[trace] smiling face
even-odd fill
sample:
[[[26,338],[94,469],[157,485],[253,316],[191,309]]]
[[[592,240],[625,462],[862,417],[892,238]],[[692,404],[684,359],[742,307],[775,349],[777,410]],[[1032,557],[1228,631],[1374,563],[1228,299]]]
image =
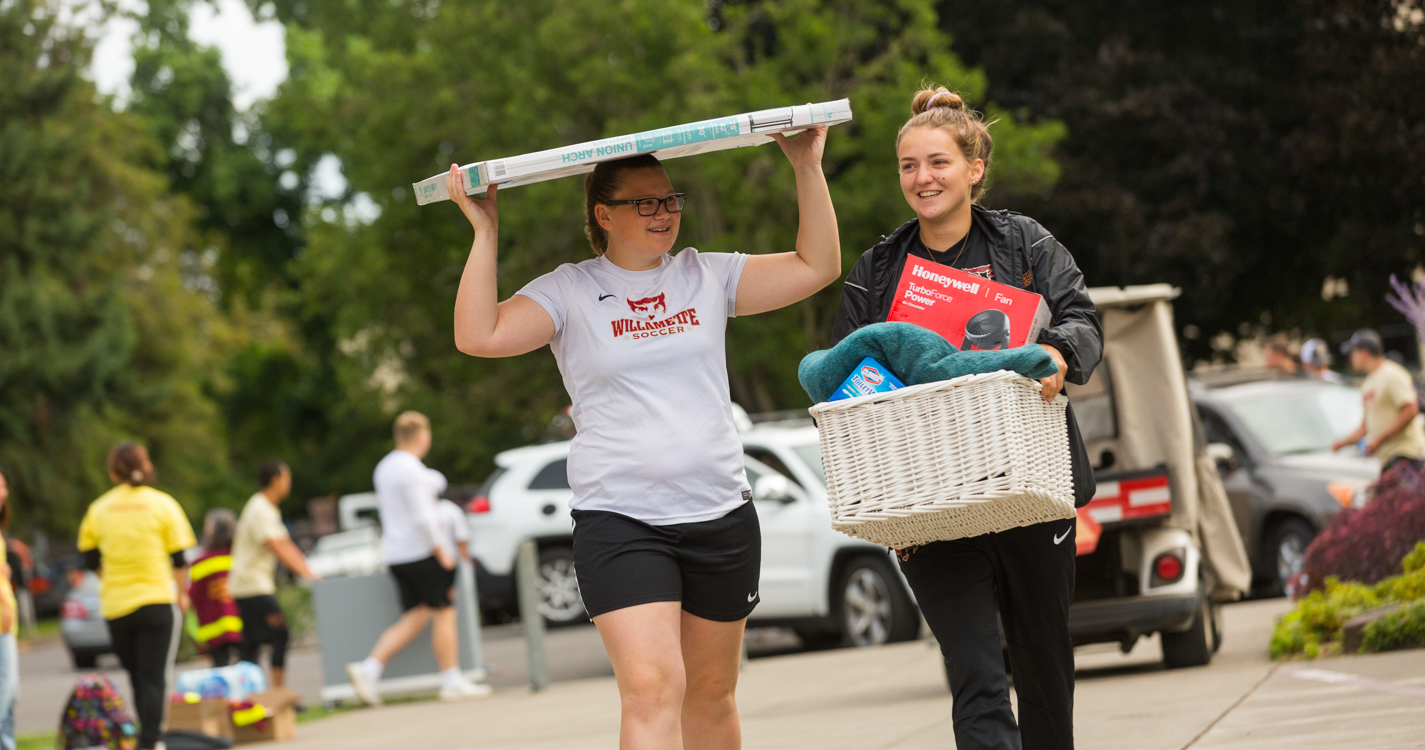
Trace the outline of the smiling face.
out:
[[[944,129],[936,127],[917,127],[905,132],[898,146],[900,182],[905,199],[922,223],[937,224],[969,210],[972,185],[983,178],[985,166],[981,159],[967,160],[952,134]]]
[[[661,256],[671,250],[679,232],[681,213],[668,213],[665,206],[660,206],[655,216],[640,216],[635,205],[628,204],[611,206],[600,204],[595,207],[595,215],[599,224],[608,234],[608,249],[606,254],[618,265],[638,269],[655,267],[661,260]],[[633,170],[623,174],[618,188],[611,199],[617,201],[650,198],[661,199],[673,195],[675,191],[665,171],[659,168]]]

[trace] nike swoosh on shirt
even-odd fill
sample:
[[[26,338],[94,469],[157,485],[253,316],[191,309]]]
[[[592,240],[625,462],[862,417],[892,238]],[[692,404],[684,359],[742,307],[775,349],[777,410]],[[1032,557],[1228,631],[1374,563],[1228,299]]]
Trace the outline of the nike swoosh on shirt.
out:
[[[754,593],[749,594],[747,600],[750,603],[756,600],[757,596],[758,596],[757,592],[752,592]]]
[[[616,295],[609,294],[605,294],[598,297],[598,301],[602,302],[605,299],[614,297]]]
[[[1059,535],[1054,538],[1053,543],[1056,545],[1060,544],[1069,534],[1073,529],[1074,527],[1071,525],[1068,529],[1063,532],[1063,534]]]

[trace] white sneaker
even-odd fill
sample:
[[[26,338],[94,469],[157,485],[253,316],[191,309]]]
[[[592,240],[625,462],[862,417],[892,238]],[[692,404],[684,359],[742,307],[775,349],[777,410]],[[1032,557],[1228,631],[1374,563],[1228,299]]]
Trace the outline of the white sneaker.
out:
[[[360,662],[353,662],[346,665],[346,672],[349,680],[358,698],[365,704],[375,707],[381,705],[382,701],[376,681],[369,677]]]
[[[463,679],[458,682],[442,686],[439,693],[440,701],[455,701],[487,696],[492,693],[492,687],[486,684],[477,684]]]

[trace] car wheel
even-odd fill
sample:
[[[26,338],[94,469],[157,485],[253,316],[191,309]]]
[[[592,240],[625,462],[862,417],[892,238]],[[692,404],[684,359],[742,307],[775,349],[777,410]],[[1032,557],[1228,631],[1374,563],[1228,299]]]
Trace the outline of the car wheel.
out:
[[[96,668],[99,654],[92,651],[85,651],[71,650],[71,656],[73,665],[76,670],[88,670]]]
[[[919,633],[919,617],[915,608],[888,561],[879,557],[863,555],[852,559],[842,572],[836,589],[837,619],[846,642],[857,647],[867,647],[914,639]]]
[[[1294,517],[1285,519],[1274,525],[1268,533],[1262,552],[1266,557],[1266,569],[1272,577],[1269,586],[1274,595],[1283,595],[1287,583],[1303,566],[1306,550],[1316,534],[1315,529],[1303,519]]]
[[[1204,597],[1191,625],[1188,630],[1178,633],[1164,632],[1160,633],[1165,668],[1174,669],[1206,665],[1210,662],[1218,644],[1220,631],[1218,625],[1219,607]]]
[[[576,576],[572,549],[568,547],[550,547],[539,551],[539,577],[537,583],[540,597],[539,610],[549,625],[556,626],[580,622],[588,619],[579,592]]]

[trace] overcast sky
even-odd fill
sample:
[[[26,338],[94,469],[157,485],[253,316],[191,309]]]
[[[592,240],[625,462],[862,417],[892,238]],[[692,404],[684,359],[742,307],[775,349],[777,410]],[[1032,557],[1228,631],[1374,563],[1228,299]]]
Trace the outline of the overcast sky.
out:
[[[191,8],[190,36],[200,44],[218,47],[225,69],[234,85],[234,101],[239,108],[246,109],[256,100],[272,97],[278,85],[288,76],[283,27],[275,21],[257,23],[242,0],[217,0],[217,8],[206,2],[194,3]],[[133,71],[132,39],[138,25],[128,19],[114,19],[105,26],[97,40],[91,74],[101,92],[125,95]],[[124,7],[133,7],[130,2],[123,2]]]

